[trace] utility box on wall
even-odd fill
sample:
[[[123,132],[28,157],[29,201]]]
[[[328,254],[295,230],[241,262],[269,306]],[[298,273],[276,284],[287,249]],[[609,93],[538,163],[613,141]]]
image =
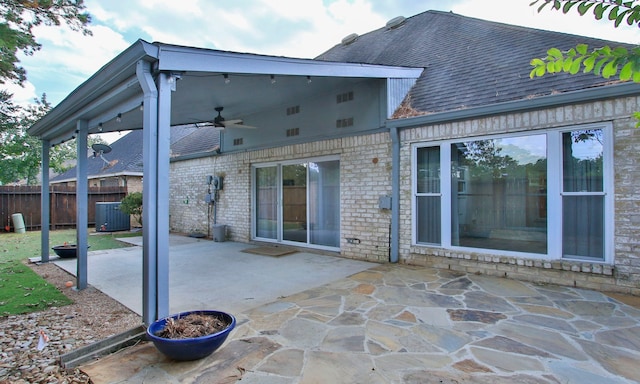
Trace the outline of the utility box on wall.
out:
[[[130,229],[130,216],[120,210],[120,202],[97,202],[95,209],[95,218],[96,222],[95,224],[96,232],[126,231]]]

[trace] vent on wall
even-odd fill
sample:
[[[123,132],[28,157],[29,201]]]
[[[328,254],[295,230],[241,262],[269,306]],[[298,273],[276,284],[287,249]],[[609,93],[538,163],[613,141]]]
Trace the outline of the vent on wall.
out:
[[[289,107],[286,110],[286,114],[287,116],[296,114],[300,113],[300,107],[298,104],[297,106]]]
[[[348,118],[340,119],[336,120],[336,128],[343,128],[353,126],[354,122],[352,117]]]
[[[353,91],[349,91],[341,94],[338,94],[336,97],[336,101],[338,104],[346,102],[351,101],[354,99],[354,95]]]
[[[233,144],[234,146],[238,146],[243,144],[243,138],[236,138],[234,139],[233,140]]]
[[[286,135],[287,137],[298,136],[299,134],[299,128],[297,127],[295,128],[291,128],[286,130]]]

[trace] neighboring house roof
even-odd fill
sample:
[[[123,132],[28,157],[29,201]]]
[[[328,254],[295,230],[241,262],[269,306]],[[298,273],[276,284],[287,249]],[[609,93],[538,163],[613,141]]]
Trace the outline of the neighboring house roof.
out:
[[[424,71],[409,94],[410,106],[419,113],[434,113],[462,109],[583,89],[615,83],[615,79],[604,79],[591,73],[571,75],[562,73],[532,79],[528,76],[532,68],[530,62],[533,57],[545,57],[548,49],[554,47],[565,50],[584,42],[591,47],[632,45],[579,36],[523,27],[488,21],[440,11],[428,11],[405,19],[403,23],[394,28],[384,27],[357,37],[354,41],[337,45],[315,59],[322,60],[382,65],[425,67]]]
[[[174,129],[178,127],[172,127],[171,136],[171,157],[173,158],[218,151],[220,147],[220,129],[212,126],[188,126],[188,134],[184,135],[178,139],[174,141]],[[186,132],[187,127],[184,128]]]
[[[110,146],[112,150],[108,153],[103,154],[104,161],[100,156],[91,156],[88,160],[88,178],[110,177],[124,175],[143,176],[143,130],[133,130],[114,142]],[[185,156],[198,153],[214,151],[219,148],[219,129],[211,126],[199,127],[192,125],[176,126],[171,128],[170,142],[172,157]],[[51,179],[52,184],[76,180],[76,166]]]

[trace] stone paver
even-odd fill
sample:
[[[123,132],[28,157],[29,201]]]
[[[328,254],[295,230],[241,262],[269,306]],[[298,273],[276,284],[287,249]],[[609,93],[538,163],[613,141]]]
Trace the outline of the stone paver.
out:
[[[148,382],[203,383],[260,383],[273,384],[296,383],[572,383],[640,383],[640,310],[601,293],[572,288],[530,284],[508,279],[454,273],[426,268],[400,265],[381,265],[320,287],[282,298],[278,301],[237,314],[238,325],[225,345],[211,356],[196,362],[175,362],[167,360],[147,342],[81,367],[97,383],[144,383]]]

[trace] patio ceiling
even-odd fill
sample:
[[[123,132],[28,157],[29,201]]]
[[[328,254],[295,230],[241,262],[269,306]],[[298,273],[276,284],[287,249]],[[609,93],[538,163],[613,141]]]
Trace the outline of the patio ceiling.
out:
[[[86,121],[89,134],[136,129],[141,129],[143,115],[140,108],[144,96],[136,72],[137,63],[142,60],[151,63],[152,75],[162,72],[174,74],[175,88],[171,100],[171,125],[178,125],[212,121],[217,114],[213,108],[220,106],[224,107],[223,115],[226,120],[239,118],[282,105],[289,100],[308,99],[341,86],[369,79],[417,79],[424,69],[330,62],[219,51],[146,42],[139,40],[105,66],[75,90],[47,115],[28,130],[29,134],[48,141],[53,145],[66,141],[76,136],[77,123],[80,119]]]

